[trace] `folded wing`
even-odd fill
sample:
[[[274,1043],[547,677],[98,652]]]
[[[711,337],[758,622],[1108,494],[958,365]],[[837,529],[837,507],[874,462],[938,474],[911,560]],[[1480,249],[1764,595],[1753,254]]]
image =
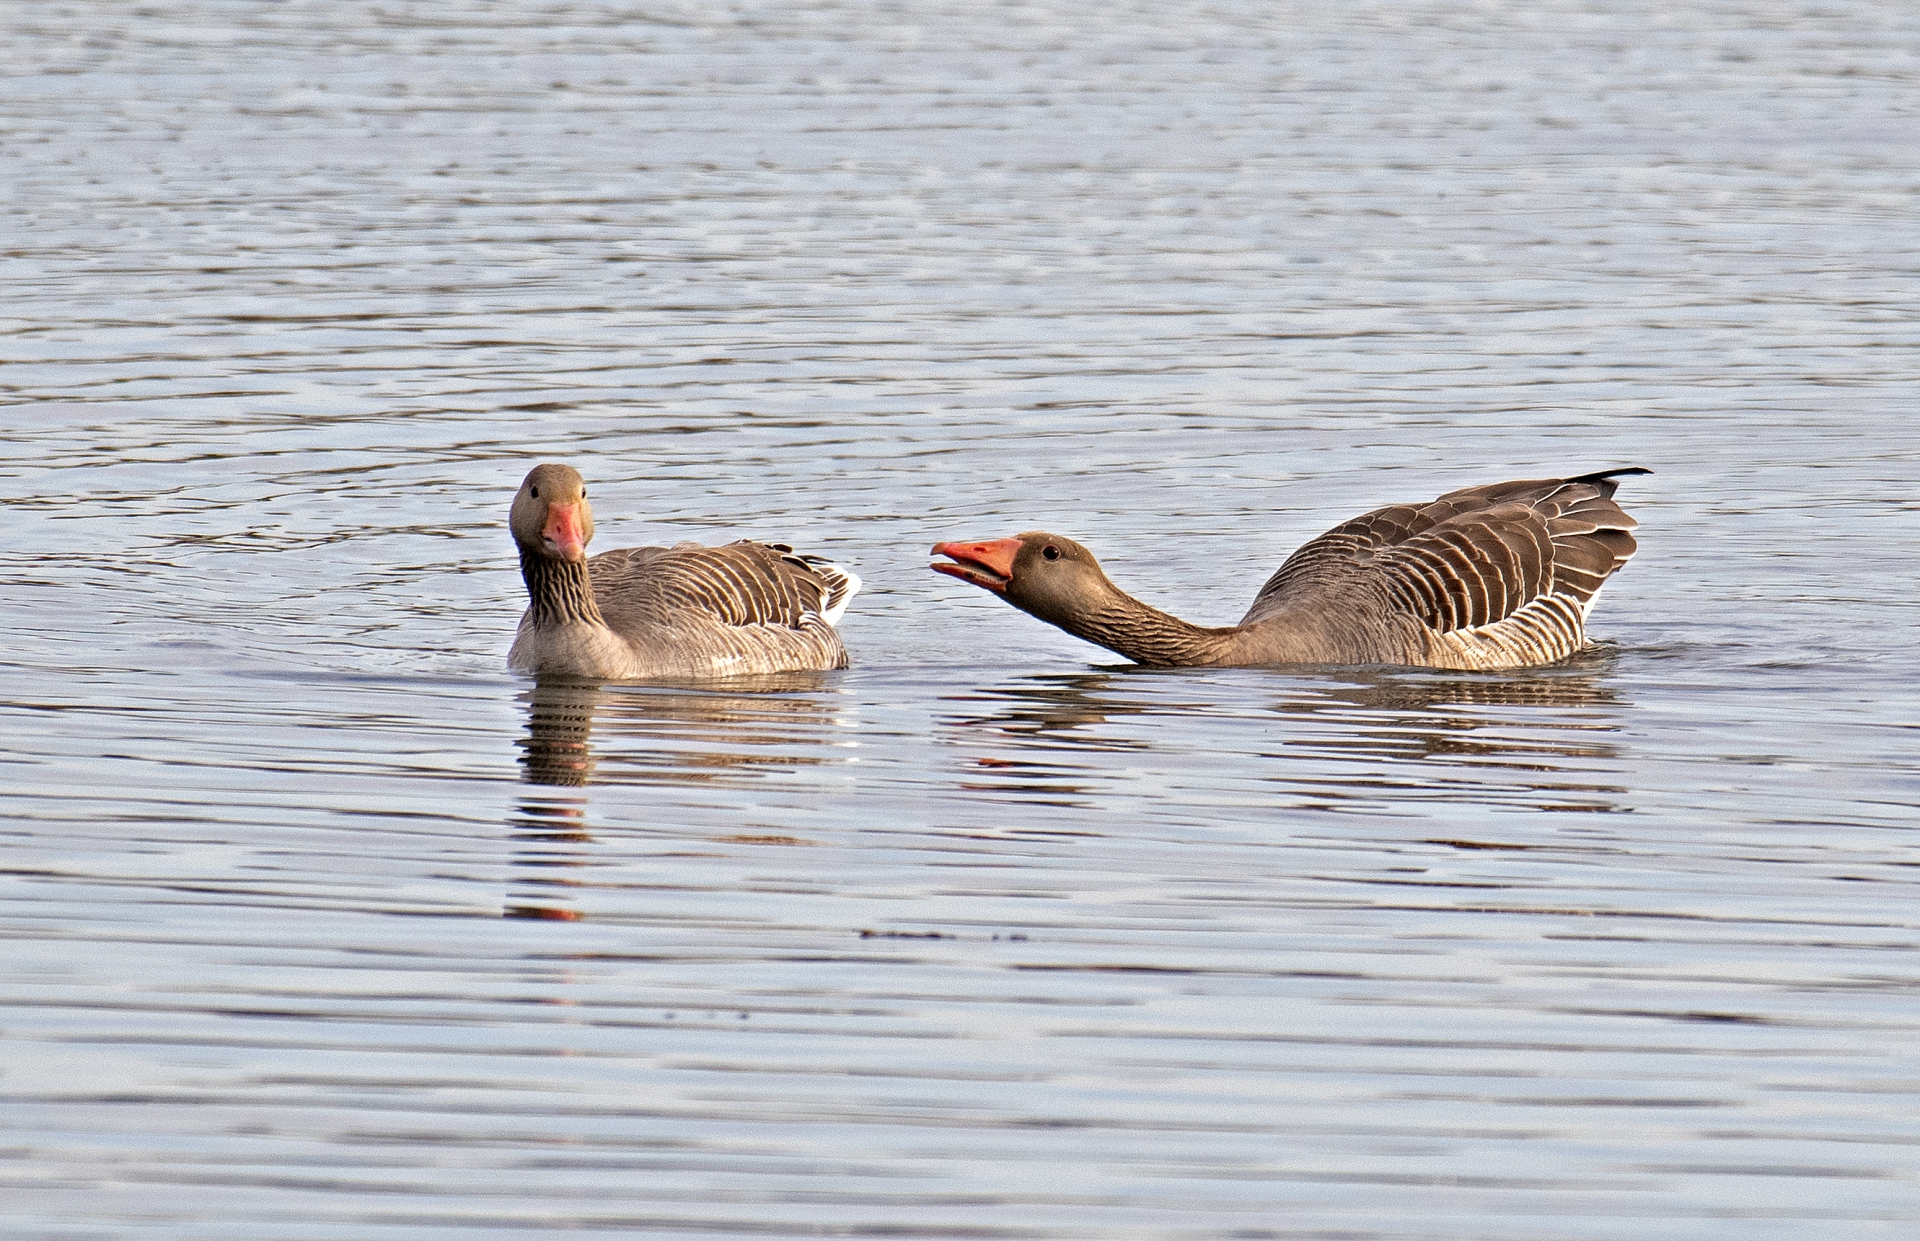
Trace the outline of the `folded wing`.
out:
[[[1648,472],[1637,467],[1556,480],[1525,480],[1459,490],[1422,505],[1392,505],[1358,517],[1309,542],[1285,562],[1260,591],[1242,625],[1298,609],[1321,615],[1341,609],[1378,608],[1415,620],[1433,644],[1454,652],[1462,666],[1504,666],[1563,658],[1584,646],[1584,619],[1601,587],[1635,552],[1634,520],[1614,503],[1615,476]]]
[[[835,622],[861,584],[855,575],[819,557],[795,554],[789,546],[742,540],[714,548],[686,542],[675,546],[622,549],[594,556],[589,563],[595,596],[611,627],[620,630],[626,617],[661,623],[695,620],[730,627],[767,626],[798,631]]]

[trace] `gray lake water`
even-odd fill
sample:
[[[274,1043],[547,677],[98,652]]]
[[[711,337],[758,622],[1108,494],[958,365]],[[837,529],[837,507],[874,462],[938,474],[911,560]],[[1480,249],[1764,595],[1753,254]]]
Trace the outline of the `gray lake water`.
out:
[[[1431,4],[207,2],[141,6],[17,2],[0,13],[0,445],[7,642],[0,654],[0,1190],[8,1239],[427,1241],[514,1236],[1693,1241],[1920,1236],[1920,704],[1913,653],[1920,441],[1920,10],[1902,0]],[[1470,484],[1625,465],[1643,549],[1598,605],[1591,656],[1520,675],[1288,670],[1139,672],[924,566],[932,541],[1050,527],[1092,545],[1120,585],[1199,622],[1230,622],[1293,546],[1358,511]],[[502,667],[523,597],[504,520],[512,488],[539,459],[573,462],[592,480],[602,547],[754,536],[834,555],[868,582],[844,624],[852,671],[709,689],[528,683]]]

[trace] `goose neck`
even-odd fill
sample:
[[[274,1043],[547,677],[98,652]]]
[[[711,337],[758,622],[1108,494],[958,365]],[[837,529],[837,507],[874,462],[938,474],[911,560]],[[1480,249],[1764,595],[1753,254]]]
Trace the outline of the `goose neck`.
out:
[[[1072,634],[1111,650],[1140,665],[1155,667],[1195,666],[1219,662],[1232,631],[1197,626],[1150,606],[1114,588],[1097,605],[1081,614],[1055,622]]]
[[[522,547],[521,552],[521,567],[529,598],[530,617],[534,625],[541,627],[578,623],[601,625],[605,623],[595,602],[587,562],[560,560]]]

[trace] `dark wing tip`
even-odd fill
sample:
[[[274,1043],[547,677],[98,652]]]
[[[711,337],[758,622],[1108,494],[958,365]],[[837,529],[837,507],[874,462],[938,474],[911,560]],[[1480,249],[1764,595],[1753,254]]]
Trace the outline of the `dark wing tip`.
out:
[[[1563,485],[1572,485],[1583,484],[1595,487],[1603,499],[1611,500],[1617,490],[1618,484],[1615,479],[1624,476],[1652,474],[1651,470],[1644,467],[1621,467],[1592,473],[1565,479]]]
[[[1568,478],[1565,482],[1576,483],[1596,483],[1612,478],[1633,475],[1648,475],[1654,473],[1651,469],[1644,467],[1621,467]]]

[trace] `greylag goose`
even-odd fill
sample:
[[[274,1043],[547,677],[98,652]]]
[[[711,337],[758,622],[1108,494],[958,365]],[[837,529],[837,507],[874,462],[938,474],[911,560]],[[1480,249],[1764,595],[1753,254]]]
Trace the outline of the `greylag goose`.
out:
[[[602,679],[692,679],[846,667],[850,661],[834,625],[861,584],[855,575],[818,557],[797,555],[787,546],[742,540],[716,548],[693,544],[613,550],[588,558],[584,550],[595,529],[582,475],[568,465],[540,464],[527,475],[512,503],[510,521],[530,602],[507,659],[511,668],[533,674],[563,674]]]
[[[1385,506],[1347,522],[1300,547],[1267,582],[1237,626],[1198,627],[1140,602],[1113,586],[1087,549],[1066,538],[1038,531],[993,541],[939,543],[932,553],[949,559],[929,567],[984,588],[1031,615],[1140,664],[1154,667],[1302,664],[1358,665],[1373,664],[1488,670],[1545,665],[1585,648],[1584,622],[1601,587],[1635,552],[1635,521],[1613,502],[1617,476],[1650,473],[1636,466],[1563,479],[1516,481],[1452,491],[1426,504]]]

